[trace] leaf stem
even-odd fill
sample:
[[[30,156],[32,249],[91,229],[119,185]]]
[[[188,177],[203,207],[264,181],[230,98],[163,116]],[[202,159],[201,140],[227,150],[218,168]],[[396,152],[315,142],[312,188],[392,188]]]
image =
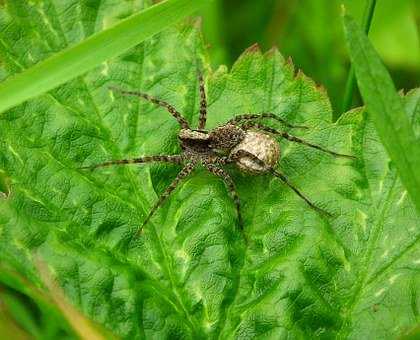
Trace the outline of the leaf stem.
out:
[[[345,92],[343,102],[342,113],[346,112],[351,108],[353,99],[353,94],[356,87],[356,82],[355,73],[353,65],[351,65],[346,83]],[[371,25],[376,4],[376,0],[366,0],[366,4],[364,12],[362,25],[364,33],[368,35]]]

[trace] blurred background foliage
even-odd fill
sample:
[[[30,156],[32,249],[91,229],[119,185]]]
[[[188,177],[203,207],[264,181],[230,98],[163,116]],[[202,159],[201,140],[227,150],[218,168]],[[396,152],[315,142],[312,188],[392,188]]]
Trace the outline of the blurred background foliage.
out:
[[[361,23],[366,0],[214,0],[214,2],[202,11],[204,36],[210,47],[209,50],[214,68],[221,64],[230,66],[246,48],[257,42],[264,52],[275,45],[285,57],[291,56],[295,66],[326,88],[330,97],[336,117],[340,114],[348,71],[350,67],[341,20],[341,5],[343,4],[348,12]],[[419,86],[420,72],[420,49],[419,44],[420,0],[379,0],[377,2],[369,36],[394,79],[397,88],[406,90]],[[354,105],[360,105],[361,101],[356,96]]]

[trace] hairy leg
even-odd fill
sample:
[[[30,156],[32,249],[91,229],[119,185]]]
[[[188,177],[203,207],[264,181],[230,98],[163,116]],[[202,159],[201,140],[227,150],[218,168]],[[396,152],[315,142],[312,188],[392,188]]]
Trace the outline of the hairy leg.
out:
[[[351,155],[341,154],[324,148],[318,145],[313,144],[307,141],[289,134],[284,131],[279,131],[270,127],[266,126],[262,124],[251,122],[249,122],[242,125],[242,128],[246,130],[252,128],[263,131],[273,134],[278,135],[290,141],[302,144],[330,154],[337,157],[343,157],[351,159],[355,159],[357,158]]]
[[[286,176],[279,171],[269,167],[265,164],[266,163],[254,155],[244,150],[240,150],[232,156],[232,160],[234,161],[242,157],[247,157],[252,159],[259,165],[266,168],[268,172],[272,174],[276,177],[280,179],[290,188],[301,198],[313,209],[319,212],[328,216],[331,216],[331,214],[324,210],[318,207],[313,203],[302,193],[290,182]]]
[[[81,167],[81,169],[93,169],[115,165],[136,164],[143,163],[160,162],[164,162],[178,164],[183,164],[184,158],[180,155],[155,155],[153,156],[146,156],[133,159],[128,159],[116,160],[108,161],[103,163],[97,164],[91,166]]]
[[[273,113],[261,113],[257,114],[243,114],[236,116],[228,122],[235,125],[242,122],[252,120],[267,118],[276,120],[280,122],[286,126],[290,128],[297,128],[308,129],[308,127],[304,126],[297,125],[293,125],[284,120]]]
[[[271,173],[275,176],[280,179],[290,188],[301,198],[313,209],[317,211],[330,217],[332,216],[330,213],[318,207],[313,203],[291,183],[288,179],[284,174],[277,170],[271,169]]]
[[[243,222],[241,213],[240,208],[240,200],[236,190],[235,184],[230,176],[226,171],[214,164],[205,164],[206,169],[213,174],[221,178],[225,183],[227,187],[229,192],[233,199],[236,207],[239,225],[240,229],[243,230]]]
[[[166,102],[141,92],[124,90],[117,87],[112,86],[108,88],[115,91],[116,91],[123,95],[127,95],[136,96],[144,99],[164,108],[177,120],[181,127],[185,129],[189,129],[189,125],[187,121],[173,106]]]
[[[199,130],[203,130],[205,128],[207,116],[207,101],[205,91],[205,86],[203,76],[200,72],[198,76],[199,81],[200,101],[200,112],[198,128]]]
[[[179,172],[177,176],[172,182],[165,190],[160,196],[157,201],[152,208],[146,218],[138,231],[138,235],[149,221],[153,215],[161,205],[165,202],[169,195],[173,192],[183,179],[187,177],[194,169],[196,164],[194,163],[189,163]]]

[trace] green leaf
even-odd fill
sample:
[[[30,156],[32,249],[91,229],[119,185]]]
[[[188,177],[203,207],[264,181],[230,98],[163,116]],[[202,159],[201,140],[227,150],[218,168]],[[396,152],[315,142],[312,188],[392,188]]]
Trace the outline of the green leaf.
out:
[[[275,50],[263,54],[254,47],[245,52],[229,72],[224,66],[215,71],[210,70],[199,30],[195,26],[183,25],[162,32],[118,58],[48,93],[3,114],[0,119],[0,168],[7,180],[9,194],[0,202],[0,260],[13,267],[37,286],[43,286],[33,259],[39,257],[45,262],[70,301],[84,314],[122,338],[192,339],[203,338],[240,339],[259,338],[396,338],[418,324],[419,288],[419,217],[376,133],[370,118],[363,109],[351,111],[334,124],[328,96]],[[120,96],[107,90],[109,85],[141,90],[172,103],[196,127],[199,101],[196,66],[199,61],[204,64],[209,107],[209,129],[240,113],[270,111],[291,122],[311,126],[309,131],[294,131],[298,136],[339,152],[354,154],[358,160],[336,159],[303,146],[280,141],[282,156],[279,166],[295,185],[317,204],[335,215],[331,219],[318,215],[276,178],[243,174],[233,167],[227,168],[236,182],[241,200],[245,232],[250,242],[245,244],[238,228],[235,208],[222,181],[200,168],[175,191],[137,239],[135,234],[152,205],[180,169],[175,166],[152,165],[111,167],[89,172],[79,167],[113,159],[179,152],[176,121],[164,110],[136,98]],[[76,6],[68,6],[58,15],[47,12],[46,17],[27,16],[32,28],[45,19],[55,20],[72,39],[80,38],[71,28],[87,25],[99,29],[121,8],[113,2],[101,2],[94,15],[80,16]],[[24,46],[45,46],[40,42],[52,35],[27,33],[21,20],[12,15],[7,34],[1,29],[0,38],[6,41],[19,31],[23,41],[10,51],[18,62],[25,57]],[[415,90],[403,99],[415,130],[419,131],[420,90]],[[13,73],[15,62],[6,59],[2,71],[5,77]],[[39,61],[54,51],[33,51]],[[132,2],[121,5],[126,13]],[[28,4],[22,7],[28,11],[33,5]]]
[[[401,178],[419,212],[420,212],[420,143],[415,136],[407,114],[404,110],[402,102],[395,89],[392,79],[366,36],[361,29],[349,15],[343,15],[344,26],[351,59],[355,70],[360,91],[368,111],[371,115],[379,135],[390,157],[394,162]]]
[[[73,10],[68,8],[70,2],[66,0],[59,3],[52,1],[44,1],[28,8],[23,0],[6,3],[10,14],[16,14],[23,24],[23,30],[30,34],[31,30],[30,23],[35,21],[38,34],[47,34],[47,39],[42,45],[34,47],[38,50],[51,49],[56,52],[67,46],[71,46],[23,72],[0,84],[0,113],[25,101],[52,89],[88,71],[109,59],[116,57],[172,24],[187,16],[202,5],[206,1],[172,0],[164,1],[150,8],[118,22],[118,24],[107,28],[112,22],[102,22],[102,29],[108,28],[88,37],[94,27],[94,16],[101,7],[99,2],[86,3],[80,1]],[[23,69],[29,64],[33,63],[34,51],[25,46],[25,55],[23,59],[23,64],[17,61],[11,50],[15,41],[8,42],[2,41],[1,46],[4,58],[17,62],[14,66]],[[75,14],[79,12],[81,17],[90,21],[86,26],[76,27],[72,22],[73,16],[66,19],[65,27],[60,27],[60,23],[48,16],[52,14],[60,15],[69,10]],[[83,34],[87,39],[75,45],[71,44],[73,39],[67,40],[65,28],[75,35]],[[10,16],[3,12],[2,22],[4,31],[7,35],[9,29],[8,24]],[[40,16],[39,20],[30,20],[29,15]],[[12,36],[13,40],[19,39],[18,36]]]

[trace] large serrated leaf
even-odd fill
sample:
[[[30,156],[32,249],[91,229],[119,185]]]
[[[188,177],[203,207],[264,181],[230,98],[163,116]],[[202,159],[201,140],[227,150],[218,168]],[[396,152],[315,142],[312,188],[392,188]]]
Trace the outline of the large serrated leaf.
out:
[[[224,68],[205,72],[209,106],[209,128],[213,127],[240,113],[270,111],[291,122],[311,126],[309,131],[295,132],[301,137],[339,152],[355,154],[357,161],[337,159],[310,149],[281,141],[282,157],[279,166],[302,191],[321,207],[331,212],[335,217],[328,218],[318,215],[276,179],[269,176],[250,177],[233,168],[228,169],[237,184],[243,208],[244,230],[250,242],[245,244],[238,228],[234,205],[221,181],[203,170],[198,170],[188,178],[146,227],[141,237],[133,237],[153,203],[180,169],[174,166],[125,166],[87,172],[79,167],[111,159],[179,152],[176,122],[163,110],[136,99],[114,95],[107,89],[108,84],[142,90],[174,104],[190,122],[197,125],[199,100],[196,72],[197,62],[208,64],[199,30],[189,25],[167,30],[118,59],[106,63],[96,70],[2,115],[0,119],[0,169],[11,192],[0,204],[0,259],[39,286],[41,282],[34,261],[34,255],[43,259],[70,300],[87,316],[124,338],[242,338],[395,338],[418,321],[419,289],[419,218],[384,150],[366,113],[361,109],[349,112],[334,125],[331,121],[332,112],[326,93],[284,59],[275,49],[263,55],[255,46],[245,52],[229,72]],[[0,50],[10,56],[1,64],[4,77],[16,72],[16,64],[28,66],[23,51],[29,46],[39,46],[32,54],[37,62],[55,51],[42,43],[46,36],[61,47],[63,36],[29,34],[21,20],[12,15],[7,30],[1,30],[0,39],[13,41],[13,32],[26,32],[12,50]],[[46,10],[44,16],[27,18],[37,33],[48,19],[61,26],[68,40],[82,38],[68,20],[99,29],[118,9],[103,1],[92,16],[83,17],[70,6],[57,16]],[[419,131],[420,91],[414,91],[405,98],[406,111],[411,115],[415,131]],[[22,7],[28,10],[36,6],[28,4]]]

